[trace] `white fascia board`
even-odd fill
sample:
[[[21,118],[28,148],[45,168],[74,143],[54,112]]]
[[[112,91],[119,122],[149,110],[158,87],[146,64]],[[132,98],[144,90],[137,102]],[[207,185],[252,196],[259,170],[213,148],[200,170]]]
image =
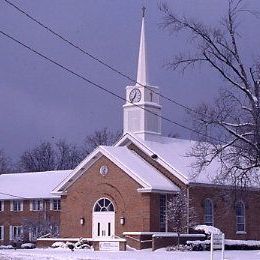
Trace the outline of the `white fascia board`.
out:
[[[60,183],[51,193],[51,194],[60,195],[64,194],[65,189],[66,189],[71,185],[98,159],[103,155],[105,156],[113,162],[119,167],[123,170],[131,177],[139,183],[142,187],[146,188],[150,188],[150,185],[147,183],[128,168],[109,153],[106,149],[101,146],[97,148],[78,165],[67,178]]]
[[[147,183],[145,181],[132,171],[126,166],[119,161],[104,148],[101,145],[100,149],[102,149],[102,153],[114,163],[125,172],[132,178],[136,181],[142,186],[145,188],[151,188],[151,186]],[[146,163],[145,161],[144,163]]]
[[[162,108],[162,106],[152,102],[146,102],[148,101],[141,103],[140,104],[136,103],[137,104],[129,103],[123,105],[124,109],[126,107],[139,107],[141,110],[144,106],[154,108],[154,107],[157,108]]]
[[[83,174],[85,170],[91,166],[96,160],[100,158],[99,152],[100,154],[100,148],[98,147],[81,162],[62,182],[55,187],[51,193],[54,194],[63,194],[64,190],[65,189],[69,187],[72,184]]]
[[[115,145],[115,147],[117,147],[119,146],[129,139],[131,141],[128,143],[133,143],[138,147],[142,146],[141,147],[141,151],[142,150],[146,152],[148,156],[150,156],[156,153],[150,149],[138,140],[132,135],[130,133],[126,133]],[[185,184],[187,185],[189,184],[189,180],[182,174],[172,166],[164,160],[161,158],[159,156],[156,160],[156,161],[169,171],[172,173]]]
[[[172,193],[176,193],[180,191],[179,187],[177,190],[158,189],[146,188],[140,188],[136,190],[141,193],[159,193],[161,194],[166,193],[164,194],[168,193],[166,194]]]

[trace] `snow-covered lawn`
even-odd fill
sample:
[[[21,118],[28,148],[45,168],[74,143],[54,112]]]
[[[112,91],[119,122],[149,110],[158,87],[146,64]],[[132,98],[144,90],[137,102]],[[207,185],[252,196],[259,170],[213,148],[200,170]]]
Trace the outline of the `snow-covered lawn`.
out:
[[[77,250],[73,252],[68,249],[27,249],[9,250],[0,250],[0,259],[3,260],[75,260],[97,260],[101,259],[108,260],[131,260],[152,260],[156,259],[161,260],[210,260],[210,252],[206,251],[198,252],[167,252],[163,249],[153,252],[150,250],[133,251],[119,252],[94,252],[90,250]],[[260,251],[226,251],[225,255],[225,259],[230,260],[260,260]],[[220,260],[220,252],[214,252],[214,260]]]

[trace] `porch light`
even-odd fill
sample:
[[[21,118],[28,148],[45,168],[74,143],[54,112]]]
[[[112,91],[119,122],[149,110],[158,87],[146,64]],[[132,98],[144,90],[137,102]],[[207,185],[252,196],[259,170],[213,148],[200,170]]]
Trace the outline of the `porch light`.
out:
[[[120,219],[120,224],[123,225],[125,224],[125,219],[126,218],[122,217]]]
[[[86,220],[82,217],[81,219],[80,217],[80,225],[84,225],[85,221]]]

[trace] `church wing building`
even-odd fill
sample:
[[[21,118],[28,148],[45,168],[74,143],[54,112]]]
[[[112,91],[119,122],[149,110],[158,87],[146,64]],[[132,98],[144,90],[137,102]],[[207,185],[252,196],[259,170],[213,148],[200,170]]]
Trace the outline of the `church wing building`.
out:
[[[148,79],[144,16],[142,20],[141,33],[136,84],[126,87],[126,102],[123,106],[124,122],[124,134],[114,146],[101,146],[97,148],[89,155],[72,171],[67,171],[59,182],[52,186],[51,197],[61,199],[61,209],[59,213],[59,233],[61,238],[102,238],[127,236],[136,239],[136,235],[150,235],[159,232],[168,232],[172,231],[167,220],[167,200],[179,192],[184,191],[196,213],[196,223],[219,227],[226,234],[226,238],[241,239],[260,239],[260,194],[259,189],[248,189],[247,194],[233,194],[230,185],[223,186],[214,184],[215,174],[220,166],[219,162],[214,162],[197,176],[195,176],[193,167],[195,159],[187,155],[195,144],[194,141],[165,137],[161,133],[161,111],[159,87],[151,85]],[[8,218],[12,218],[17,213],[9,212],[5,215],[0,211],[0,227],[7,229]],[[21,197],[28,198],[28,190],[24,190]],[[2,198],[2,201],[9,200],[11,198]],[[41,199],[40,195],[31,197]],[[184,216],[189,223],[189,217]]]

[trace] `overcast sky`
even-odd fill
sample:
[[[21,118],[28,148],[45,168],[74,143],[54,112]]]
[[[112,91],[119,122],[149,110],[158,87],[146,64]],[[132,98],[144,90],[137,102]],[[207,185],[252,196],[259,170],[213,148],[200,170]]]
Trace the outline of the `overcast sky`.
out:
[[[170,35],[165,31],[161,30],[159,24],[162,20],[162,15],[158,8],[156,0],[143,1],[133,0],[46,0],[42,1],[28,0],[19,1],[11,0],[15,4],[78,45],[132,77],[136,77],[137,58],[138,52],[141,21],[141,7],[145,3],[147,7],[146,26],[149,62],[149,72],[150,83],[160,87],[161,93],[185,105],[194,106],[202,102],[212,102],[219,88],[223,83],[209,68],[203,67],[183,75],[179,72],[175,72],[168,70],[163,67],[167,59],[189,48],[183,36],[179,34]],[[122,129],[122,101],[99,90],[35,55],[24,48],[0,35],[0,147],[11,157],[16,158],[25,150],[29,149],[44,140],[56,140],[60,138],[65,138],[70,142],[80,144],[85,136],[96,130],[106,127],[117,130]],[[8,33],[23,42],[77,72],[82,74],[91,80],[124,97],[125,93],[125,88],[130,82],[85,56],[21,14],[2,0],[0,4],[0,29]],[[216,24],[226,11],[227,0],[168,0],[169,5],[179,14],[193,17],[211,25]],[[259,28],[260,20],[245,14],[240,25],[241,36],[240,40],[241,48],[246,60],[250,61],[254,55],[259,54],[260,38]],[[174,121],[188,125],[187,117],[184,110],[162,99],[163,115]],[[163,134],[178,133],[183,137],[189,137],[190,134],[170,123],[163,123]],[[247,8],[260,11],[260,0],[246,0]]]

